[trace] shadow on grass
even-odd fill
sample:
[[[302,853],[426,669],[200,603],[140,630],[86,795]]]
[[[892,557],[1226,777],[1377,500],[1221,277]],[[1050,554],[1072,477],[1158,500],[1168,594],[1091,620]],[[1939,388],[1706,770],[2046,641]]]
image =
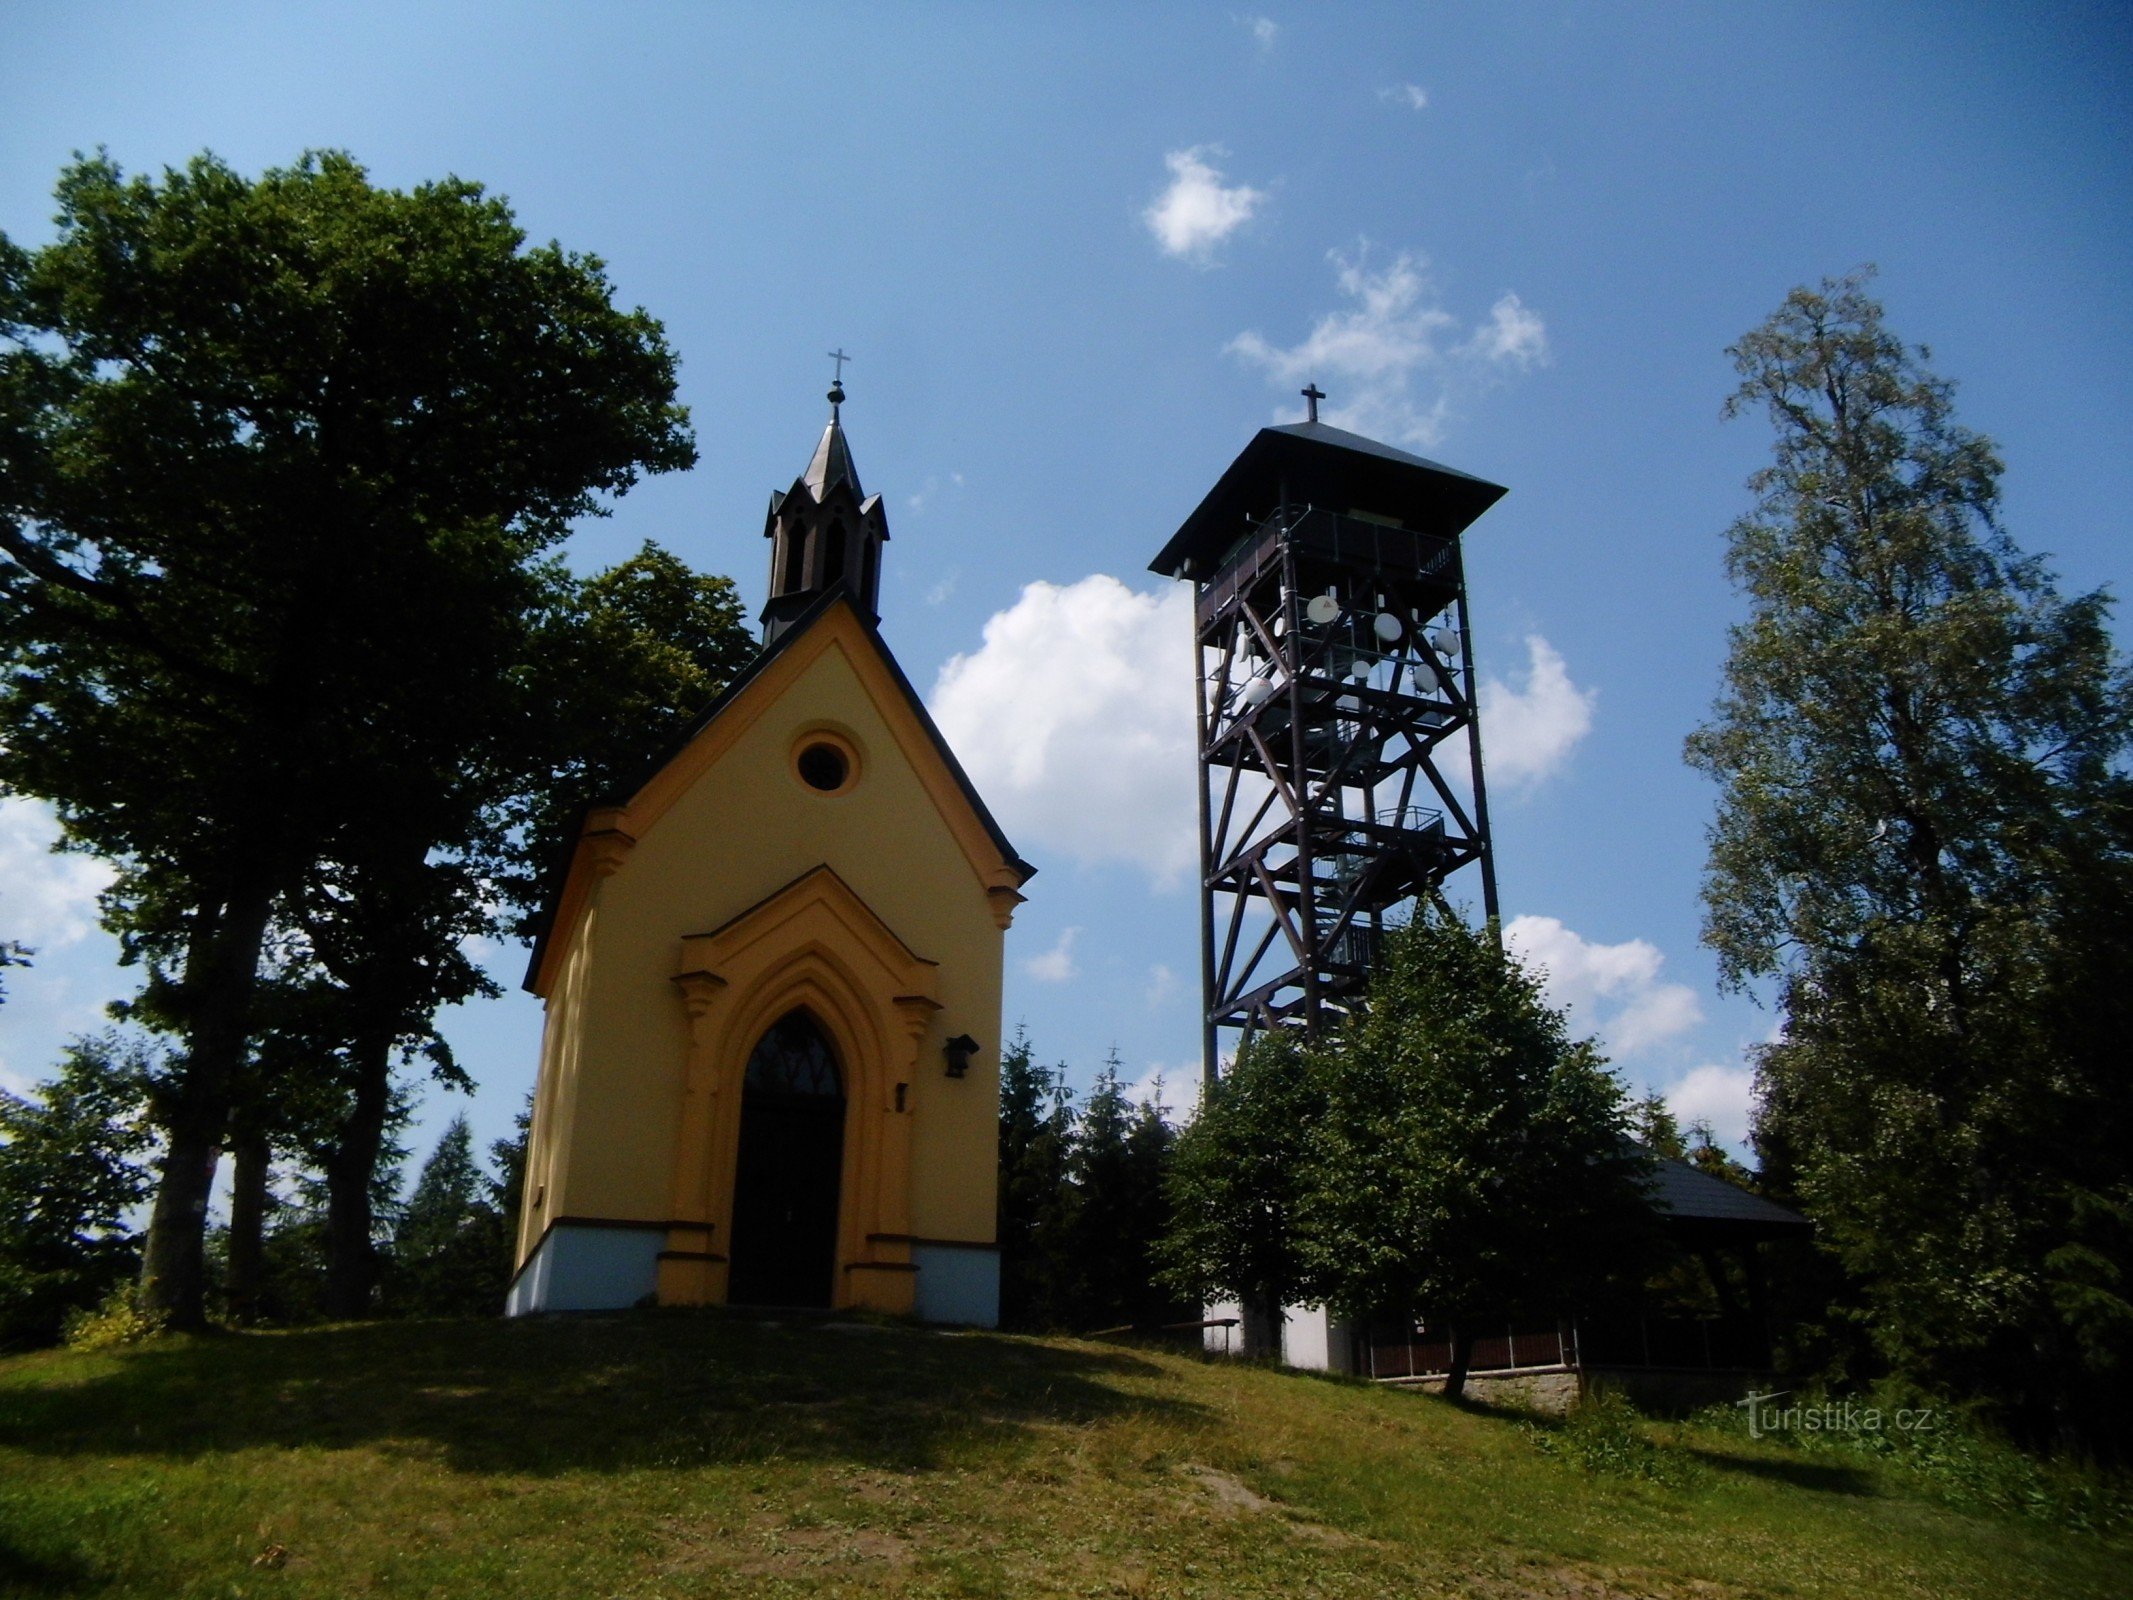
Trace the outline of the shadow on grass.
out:
[[[97,1574],[73,1558],[51,1559],[26,1548],[4,1532],[0,1532],[0,1594],[32,1596],[79,1596],[93,1594],[107,1586]]]
[[[1710,1468],[1815,1492],[1852,1496],[1871,1496],[1878,1492],[1870,1473],[1849,1465],[1758,1455],[1746,1455],[1701,1446],[1682,1446],[1685,1452]]]
[[[98,1376],[0,1388],[0,1447],[41,1455],[189,1456],[259,1447],[388,1447],[435,1458],[460,1471],[549,1474],[789,1459],[836,1459],[893,1470],[919,1470],[1009,1433],[1133,1412],[1191,1419],[1201,1407],[1120,1388],[1117,1380],[1158,1375],[1160,1367],[1128,1352],[939,1333],[894,1325],[765,1319],[710,1312],[645,1312],[490,1322],[384,1323],[174,1340],[129,1350]]]

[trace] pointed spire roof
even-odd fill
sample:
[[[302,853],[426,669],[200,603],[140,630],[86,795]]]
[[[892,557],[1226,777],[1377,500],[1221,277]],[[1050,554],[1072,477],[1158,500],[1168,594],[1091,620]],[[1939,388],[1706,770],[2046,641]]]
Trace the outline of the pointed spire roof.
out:
[[[829,393],[831,415],[802,479],[818,503],[838,481],[848,482],[854,499],[863,499],[864,495],[841,423],[840,410],[844,395],[841,383],[835,383]]]

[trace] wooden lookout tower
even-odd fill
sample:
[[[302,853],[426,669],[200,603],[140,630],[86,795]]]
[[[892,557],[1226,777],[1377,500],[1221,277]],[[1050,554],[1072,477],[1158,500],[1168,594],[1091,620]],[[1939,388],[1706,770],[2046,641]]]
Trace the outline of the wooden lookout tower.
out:
[[[1506,492],[1504,488],[1318,421],[1314,386],[1310,421],[1260,430],[1151,563],[1151,570],[1195,584],[1205,1073],[1215,1074],[1220,1030],[1316,1025],[1345,1009],[1370,976],[1387,916],[1469,863],[1479,863],[1485,913],[1497,916],[1460,534]]]

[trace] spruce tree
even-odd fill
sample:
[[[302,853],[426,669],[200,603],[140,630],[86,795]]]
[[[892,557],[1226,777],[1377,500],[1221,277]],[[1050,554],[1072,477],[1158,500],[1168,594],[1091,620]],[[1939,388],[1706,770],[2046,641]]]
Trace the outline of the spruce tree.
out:
[[[1038,1331],[1072,1326],[1072,1222],[1075,1195],[1068,1175],[1073,1136],[1072,1094],[1064,1084],[1064,1067],[1047,1068],[1037,1063],[1026,1031],[1019,1027],[1002,1056],[997,1234],[1001,1252],[1001,1317],[1004,1326]]]
[[[463,1113],[451,1121],[422,1169],[392,1236],[389,1299],[395,1310],[416,1315],[495,1315],[501,1312],[506,1268],[496,1248],[496,1213],[490,1181],[475,1158],[470,1129]]]
[[[129,1218],[150,1187],[142,1161],[151,1141],[144,1110],[152,1071],[150,1046],[109,1031],[68,1044],[56,1075],[27,1098],[0,1090],[0,1348],[48,1342],[58,1336],[67,1312],[92,1308],[137,1269],[139,1242]]]

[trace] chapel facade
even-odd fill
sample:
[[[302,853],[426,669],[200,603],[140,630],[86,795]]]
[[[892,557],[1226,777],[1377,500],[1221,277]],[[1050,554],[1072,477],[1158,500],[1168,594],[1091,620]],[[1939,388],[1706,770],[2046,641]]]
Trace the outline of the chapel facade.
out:
[[[831,416],[807,468],[768,508],[771,578],[762,652],[638,785],[587,810],[566,871],[552,892],[525,983],[547,1009],[514,1273],[506,1308],[511,1314],[655,1304],[862,1308],[987,1327],[999,1319],[996,1215],[998,1056],[1005,933],[1032,869],[1008,844],[877,630],[886,519],[880,496],[864,495],[841,422],[842,385],[830,390]]]

